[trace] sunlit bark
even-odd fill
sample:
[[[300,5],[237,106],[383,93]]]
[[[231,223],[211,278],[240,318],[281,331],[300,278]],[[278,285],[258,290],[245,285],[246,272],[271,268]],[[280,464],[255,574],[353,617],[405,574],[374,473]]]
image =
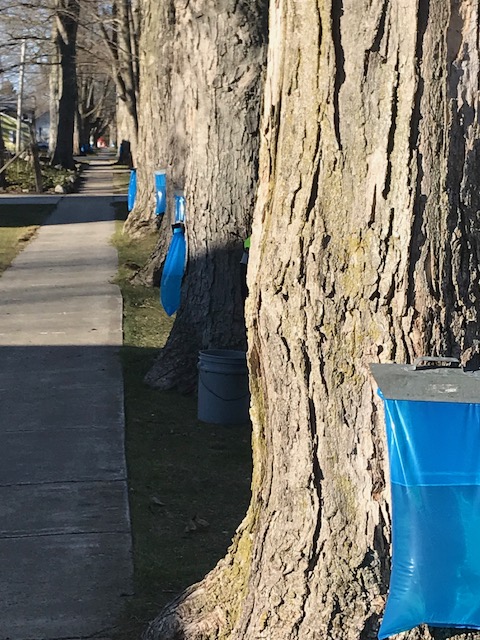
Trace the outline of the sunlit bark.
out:
[[[74,127],[77,104],[76,46],[76,40],[80,7],[79,0],[56,0],[54,22],[54,41],[57,53],[59,68],[52,71],[56,75],[54,86],[58,92],[58,105],[56,135],[52,161],[53,166],[60,165],[65,168],[74,169],[73,149]]]
[[[252,505],[229,554],[205,580],[179,598],[152,624],[146,638],[257,640],[374,640],[383,611],[389,579],[390,521],[382,411],[368,367],[369,362],[407,361],[424,354],[456,356],[478,336],[479,306],[479,145],[478,108],[479,30],[478,3],[436,0],[428,2],[279,0],[271,3],[269,54],[260,164],[260,189],[254,221],[249,274],[250,294],[247,311],[252,399],[254,471]],[[451,637],[477,638],[479,634],[417,628],[401,637],[409,639]]]

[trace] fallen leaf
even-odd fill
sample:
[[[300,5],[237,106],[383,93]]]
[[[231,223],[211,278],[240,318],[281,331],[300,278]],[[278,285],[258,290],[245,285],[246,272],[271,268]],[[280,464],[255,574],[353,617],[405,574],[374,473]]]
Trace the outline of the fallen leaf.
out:
[[[210,524],[207,520],[195,516],[194,520],[198,527],[202,529],[206,529],[209,528]]]
[[[197,531],[198,531],[198,529],[194,519],[191,519],[186,526],[184,530],[185,533],[191,533]]]
[[[162,507],[166,506],[166,504],[157,497],[156,496],[152,496],[150,499],[150,503],[157,506]]]
[[[190,519],[183,532],[188,533],[199,532],[208,528],[209,528],[210,524],[208,521],[195,515]]]

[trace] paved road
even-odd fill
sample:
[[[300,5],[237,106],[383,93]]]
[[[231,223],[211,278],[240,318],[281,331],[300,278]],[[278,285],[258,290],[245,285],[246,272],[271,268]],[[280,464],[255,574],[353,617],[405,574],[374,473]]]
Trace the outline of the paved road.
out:
[[[119,352],[122,341],[122,301],[118,287],[110,283],[116,271],[117,257],[109,242],[114,229],[114,211],[106,194],[109,179],[103,174],[103,197],[67,196],[60,199],[56,209],[34,239],[0,279],[0,640],[41,640],[89,638],[107,639],[132,588],[131,536],[128,507],[124,445],[123,388]]]

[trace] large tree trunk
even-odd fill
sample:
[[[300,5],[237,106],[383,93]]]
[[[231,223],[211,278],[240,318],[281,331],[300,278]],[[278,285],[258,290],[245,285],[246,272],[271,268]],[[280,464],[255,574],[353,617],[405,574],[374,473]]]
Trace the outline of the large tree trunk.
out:
[[[138,16],[139,8],[135,2],[135,12],[132,13],[132,0],[113,0],[112,5],[112,30],[108,26],[102,25],[103,36],[109,52],[112,66],[112,77],[116,87],[118,100],[117,111],[117,121],[118,145],[128,143],[134,165],[136,161],[136,150],[138,131],[138,109],[137,105],[139,86],[138,64],[135,57],[138,53],[137,44],[139,34],[135,32],[139,24]]]
[[[258,127],[266,43],[266,2],[260,0],[256,3],[225,0],[220,4],[205,0],[197,0],[176,13],[175,63],[173,70],[171,111],[184,113],[185,131],[174,129],[174,157],[170,165],[184,167],[179,150],[184,149],[186,208],[186,227],[189,261],[182,289],[182,300],[169,340],[146,379],[149,384],[161,388],[191,389],[196,383],[198,350],[212,348],[246,348],[240,269],[243,241],[250,233],[257,179]],[[179,169],[174,169],[173,180],[180,178]],[[183,123],[183,118],[175,118],[174,123]]]
[[[134,123],[126,107],[125,103],[121,100],[117,98],[116,111],[116,122],[118,147],[123,146],[120,150],[121,153],[123,148],[124,157],[119,157],[119,163],[134,167],[133,154],[136,148],[135,139],[136,141],[136,133]]]
[[[132,32],[134,25],[132,20],[131,5],[131,0],[117,0],[113,3],[116,7],[117,21],[117,38],[116,59],[117,65],[114,71],[120,99],[124,104],[127,112],[131,121],[130,141],[134,154],[136,149],[138,126],[138,111],[137,106],[139,77],[135,74],[136,67],[133,56],[135,52],[132,49],[132,43],[134,39]]]
[[[165,256],[165,238],[170,236],[170,228],[168,224],[171,215],[174,172],[176,173],[176,182],[183,186],[183,167],[172,161],[175,155],[176,127],[180,127],[180,122],[176,122],[171,111],[172,106],[173,48],[175,32],[175,0],[168,0],[161,2],[150,0],[145,3],[142,14],[142,25],[140,31],[140,73],[142,78],[139,100],[141,107],[139,114],[139,129],[137,151],[137,190],[134,210],[130,212],[124,228],[131,237],[154,231],[161,225],[160,246],[156,251]],[[156,218],[155,209],[154,170],[168,168],[169,204],[169,214],[166,220]],[[154,280],[156,259],[152,259],[146,271],[151,274],[146,280]]]
[[[49,109],[50,115],[49,138],[49,151],[52,156],[56,147],[58,130],[58,109],[59,101],[60,79],[60,64],[58,48],[55,43],[56,39],[56,27],[54,24],[52,31],[52,39],[54,43],[53,50],[50,56],[49,87]]]
[[[95,95],[95,88],[94,79],[86,74],[78,78],[78,96],[76,116],[75,136],[74,145],[76,154],[80,154],[83,146],[83,148],[88,147],[90,139],[90,133],[92,129],[92,123],[95,119],[96,114]]]
[[[161,282],[162,273],[171,239],[171,235],[169,221],[170,223],[171,208],[170,213],[163,216],[155,223],[158,230],[158,240],[155,248],[144,266],[137,271],[131,278],[131,284],[136,285],[155,287],[159,287]]]
[[[58,121],[54,150],[52,160],[52,165],[60,165],[65,168],[71,169],[75,167],[73,156],[75,114],[77,106],[76,52],[76,38],[78,26],[79,0],[57,0],[55,10],[55,42],[58,54],[60,68],[59,79]]]
[[[143,14],[141,49],[144,54],[139,61],[143,80],[140,95],[141,110],[139,120],[139,134],[137,178],[137,195],[135,205],[125,224],[125,231],[132,236],[158,231],[158,242],[146,265],[132,279],[133,283],[159,287],[163,267],[171,238],[170,226],[174,218],[174,193],[176,189],[183,190],[185,185],[185,168],[189,145],[186,138],[186,130],[184,100],[184,78],[185,60],[183,22],[175,18],[182,12],[182,3],[177,0],[168,0],[160,4],[152,0],[146,7]],[[163,169],[167,171],[167,213],[159,217],[155,215],[154,186],[154,170]]]
[[[252,236],[248,310],[254,457],[253,495],[250,511],[227,558],[200,584],[188,591],[149,628],[147,639],[184,639],[367,640],[376,638],[388,586],[390,528],[382,411],[368,367],[368,362],[409,361],[421,354],[457,356],[478,334],[479,307],[478,176],[480,169],[477,114],[479,53],[478,3],[436,0],[428,2],[318,2],[314,0],[279,0],[271,5],[270,48],[260,173],[261,183]],[[461,632],[417,628],[401,636],[410,640],[458,636]],[[224,597],[220,586],[228,578]],[[458,637],[478,638],[478,632]]]

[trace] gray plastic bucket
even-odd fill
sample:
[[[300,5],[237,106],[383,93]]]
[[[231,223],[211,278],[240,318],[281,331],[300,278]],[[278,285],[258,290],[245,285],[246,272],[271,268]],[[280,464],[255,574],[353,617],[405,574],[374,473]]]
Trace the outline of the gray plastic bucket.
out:
[[[242,351],[228,350],[206,350],[199,352],[198,368],[199,372],[198,397],[198,419],[204,422],[219,424],[241,424],[249,421],[249,414],[250,396],[248,382],[248,372],[246,362],[246,353]]]

